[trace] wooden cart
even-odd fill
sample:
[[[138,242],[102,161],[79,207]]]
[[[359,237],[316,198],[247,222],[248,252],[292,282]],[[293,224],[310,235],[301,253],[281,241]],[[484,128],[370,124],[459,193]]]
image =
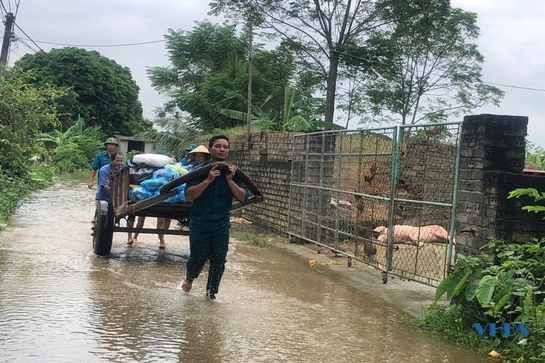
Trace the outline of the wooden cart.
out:
[[[131,216],[141,216],[163,218],[170,218],[176,220],[183,220],[189,217],[191,209],[191,204],[175,203],[162,203],[168,198],[178,194],[178,187],[191,180],[206,176],[216,164],[223,173],[227,172],[228,163],[217,162],[206,166],[179,177],[163,185],[159,190],[159,194],[150,198],[136,202],[130,201],[128,195],[131,187],[129,183],[130,178],[128,166],[112,177],[111,202],[97,201],[93,228],[93,250],[96,255],[105,256],[110,255],[114,232],[132,232],[175,235],[189,235],[189,230],[178,230],[120,227],[120,221]],[[241,203],[237,201],[233,203],[232,211],[254,203],[263,202],[263,196],[259,190],[242,170],[238,169],[235,174],[248,188],[251,195],[247,202]]]

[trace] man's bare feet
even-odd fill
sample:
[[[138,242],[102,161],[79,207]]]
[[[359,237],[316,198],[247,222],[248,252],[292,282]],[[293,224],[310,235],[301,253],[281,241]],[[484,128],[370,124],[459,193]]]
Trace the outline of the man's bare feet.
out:
[[[208,290],[206,293],[206,297],[209,301],[218,303],[221,302],[215,295],[216,294],[210,293]]]
[[[128,246],[134,245],[132,244],[136,241],[132,238],[130,238],[129,240],[128,238],[127,245],[130,245]]]
[[[184,279],[181,286],[182,289],[185,293],[189,293],[191,291],[192,287],[192,283],[193,281],[186,279]]]

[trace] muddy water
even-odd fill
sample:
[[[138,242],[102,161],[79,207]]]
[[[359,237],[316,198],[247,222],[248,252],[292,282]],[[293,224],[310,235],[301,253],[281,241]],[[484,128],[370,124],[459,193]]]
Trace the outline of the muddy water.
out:
[[[23,204],[7,229],[0,233],[0,362],[335,362],[419,362],[464,363],[481,361],[476,356],[462,349],[424,334],[415,332],[398,322],[398,313],[372,297],[332,281],[326,276],[312,273],[307,264],[277,248],[260,249],[242,242],[233,242],[219,296],[224,303],[210,303],[204,299],[205,274],[194,282],[194,291],[189,296],[176,288],[184,274],[189,246],[185,236],[167,236],[167,250],[159,251],[156,235],[142,235],[135,247],[126,247],[124,234],[115,232],[113,252],[109,258],[98,258],[91,253],[91,222],[94,212],[93,193],[86,189],[86,174],[57,181],[54,186],[38,193]]]

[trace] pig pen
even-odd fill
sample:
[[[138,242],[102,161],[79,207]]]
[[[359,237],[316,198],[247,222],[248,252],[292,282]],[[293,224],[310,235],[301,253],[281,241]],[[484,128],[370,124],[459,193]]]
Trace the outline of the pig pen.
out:
[[[364,130],[311,133],[295,136],[290,187],[288,234],[292,240],[299,239],[316,244],[318,253],[330,253],[356,259],[392,274],[435,286],[443,279],[454,260],[452,245],[445,243],[427,243],[421,247],[405,244],[397,244],[388,249],[388,243],[380,243],[373,236],[373,229],[380,225],[391,226],[398,224],[421,226],[436,224],[451,232],[454,219],[459,153],[459,123],[448,123],[422,126],[398,127]]]

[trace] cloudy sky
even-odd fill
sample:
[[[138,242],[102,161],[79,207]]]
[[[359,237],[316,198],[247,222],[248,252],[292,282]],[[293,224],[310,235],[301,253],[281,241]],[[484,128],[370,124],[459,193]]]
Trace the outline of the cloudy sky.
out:
[[[10,65],[26,53],[34,53],[39,48],[27,39],[31,38],[45,51],[65,45],[71,45],[98,51],[103,55],[131,69],[134,78],[141,90],[140,97],[146,118],[153,119],[153,110],[165,101],[151,86],[146,74],[146,68],[152,66],[168,66],[164,42],[160,42],[143,45],[99,47],[97,45],[114,45],[144,42],[161,41],[168,28],[191,30],[197,21],[208,19],[208,0],[1,0],[7,9],[15,13],[16,3],[20,3],[17,12],[15,34],[22,39],[12,45],[9,61]],[[477,42],[486,62],[483,69],[483,80],[497,86],[507,92],[500,108],[491,106],[476,110],[475,114],[488,113],[529,116],[529,141],[545,148],[545,42],[544,38],[545,0],[451,0],[453,6],[477,13],[481,36]]]

